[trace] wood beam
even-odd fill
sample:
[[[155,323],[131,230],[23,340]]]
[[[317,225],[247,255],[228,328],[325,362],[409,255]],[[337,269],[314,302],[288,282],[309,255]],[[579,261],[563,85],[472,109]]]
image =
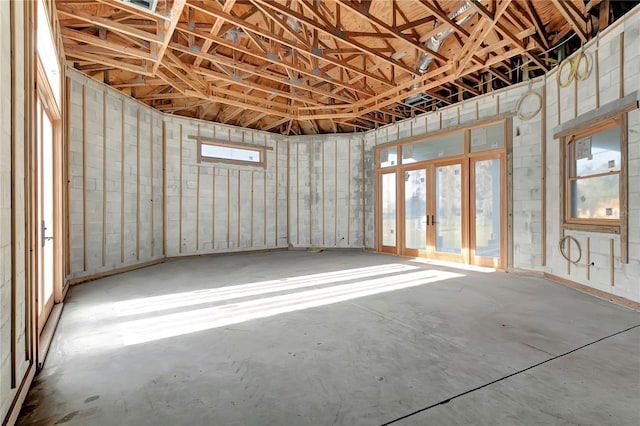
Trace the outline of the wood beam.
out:
[[[578,35],[584,44],[588,41],[586,30],[586,21],[580,17],[576,17],[569,7],[567,6],[566,2],[558,0],[552,0],[552,2],[556,8],[573,28],[577,35]]]
[[[150,52],[123,44],[114,40],[104,40],[100,38],[84,32],[74,30],[66,27],[61,27],[61,34],[64,39],[69,39],[85,43],[105,49],[113,51],[120,54],[119,56],[130,56],[142,59],[151,60],[151,54]]]
[[[222,27],[224,21],[220,19],[216,19],[209,32],[210,36],[217,36]],[[224,13],[230,13],[232,9],[235,4],[236,0],[226,0],[224,4],[222,9]],[[214,42],[210,40],[206,39],[201,50],[207,54],[213,43]],[[194,66],[199,67],[202,61],[202,58],[196,58],[194,62]]]
[[[158,35],[161,45],[152,45],[152,52],[155,56],[155,63],[152,72],[156,71],[161,63],[179,20],[185,6],[187,0],[174,0],[173,4],[167,16],[167,19],[159,26],[160,30]]]
[[[330,26],[330,22],[314,8],[310,6],[303,0],[298,0],[299,4],[304,6],[317,18],[323,21],[329,27],[326,28],[310,18],[300,13],[292,11],[285,6],[268,0],[250,0],[255,3],[258,2],[278,12],[297,20],[298,22],[305,23],[308,27],[316,29],[320,32],[340,42],[359,49],[363,52],[384,62],[392,66],[402,69],[411,74],[415,74],[415,69],[401,62],[380,54],[364,44],[349,38],[339,28]]]
[[[112,20],[93,15],[81,10],[76,9],[61,5],[56,6],[58,14],[78,19],[84,22],[113,31],[154,43],[159,43],[157,35],[149,32],[138,29],[130,25],[119,23]]]
[[[227,22],[241,28],[246,31],[252,32],[278,42],[305,55],[309,55],[336,66],[353,72],[376,81],[387,86],[393,86],[392,82],[386,79],[367,71],[366,69],[362,69],[340,60],[334,59],[323,54],[322,49],[309,51],[293,41],[262,28],[249,23],[245,20],[240,19],[215,9],[206,8],[190,4],[191,7],[197,8],[204,13],[217,18],[222,19]],[[326,77],[330,81],[331,77],[326,75]]]
[[[523,42],[500,22],[495,20],[495,28],[506,37],[511,40],[513,44],[514,44],[524,52],[533,62],[546,72],[548,69],[547,65],[542,61],[534,54],[528,51],[526,47]],[[491,20],[494,20],[494,15],[488,10],[480,3],[476,1],[472,1],[468,4],[470,4],[479,11],[482,15]]]

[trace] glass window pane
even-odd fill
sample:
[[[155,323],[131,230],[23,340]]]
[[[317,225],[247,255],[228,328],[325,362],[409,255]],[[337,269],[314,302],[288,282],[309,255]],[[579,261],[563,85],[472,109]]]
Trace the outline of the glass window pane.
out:
[[[382,176],[382,245],[396,247],[396,234],[395,230],[396,224],[396,173],[387,173]]]
[[[57,105],[60,106],[61,82],[60,68],[59,66],[57,53],[42,0],[37,3],[38,8],[37,13],[38,13],[37,26],[36,30],[37,34],[37,52],[42,64],[48,81],[53,93]]]
[[[478,152],[488,150],[496,149],[504,147],[504,123],[500,122],[486,127],[471,129],[470,134],[470,152]]]
[[[418,249],[422,250],[426,249],[426,190],[427,186],[425,169],[422,169],[405,172],[405,183],[404,187],[405,205],[405,247],[411,249]]]
[[[460,163],[448,166],[440,167],[436,167],[436,217],[434,218],[436,223],[436,251],[441,252],[460,254],[462,245],[462,220],[461,216],[462,208],[462,201],[461,190],[462,184]]]
[[[398,162],[397,157],[397,147],[392,147],[379,151],[379,167],[388,167],[397,165]]]
[[[574,180],[571,184],[571,217],[579,219],[619,219],[619,174],[615,174]]]
[[[578,139],[572,142],[573,147],[570,147],[570,151],[575,157],[575,177],[580,177],[587,176],[615,171],[619,171],[621,163],[620,144],[620,129],[616,126],[591,135],[587,137]]]
[[[259,163],[261,162],[260,151],[256,150],[247,149],[204,144],[201,145],[201,155],[204,157],[218,159],[241,161]]]
[[[475,162],[475,256],[498,258],[500,257],[500,198],[501,193],[500,172],[500,159],[493,159],[489,160]]]
[[[402,146],[402,164],[408,164],[417,162],[463,154],[464,152],[464,132],[458,132],[437,137],[423,141]]]

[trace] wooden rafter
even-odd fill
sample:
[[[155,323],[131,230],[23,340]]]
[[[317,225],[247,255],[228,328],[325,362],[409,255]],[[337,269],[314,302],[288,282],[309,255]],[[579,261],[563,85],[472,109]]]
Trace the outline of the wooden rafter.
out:
[[[549,67],[539,56],[550,47],[553,33],[556,41],[570,32],[576,32],[583,41],[589,37],[586,20],[588,11],[601,2],[594,0],[587,5],[575,0],[553,0],[554,4],[527,0],[470,0],[469,9],[450,19],[463,3],[443,0],[330,0],[161,0],[155,13],[119,0],[56,0],[55,5],[68,64],[117,88],[162,111],[270,131],[294,134],[365,130],[431,111],[436,105],[449,104],[485,93],[486,81],[496,79],[507,85],[515,83],[519,77],[512,71],[516,59],[525,56],[542,70]],[[429,49],[429,40],[450,27],[453,32],[435,49]],[[430,101],[422,105],[408,105],[406,100],[418,92]],[[433,59],[425,73],[418,71],[422,54]]]
[[[155,63],[153,68],[153,72],[157,71],[158,68],[161,63],[179,20],[185,6],[187,0],[174,0],[173,4],[165,20],[158,24],[159,28],[158,32],[160,44],[154,44],[152,47],[152,52],[154,55]]]
[[[576,33],[580,37],[583,42],[587,42],[586,24],[586,20],[580,16],[578,11],[577,11],[572,7],[572,3],[558,0],[552,0],[552,2],[557,9],[563,16],[567,21],[573,28]]]

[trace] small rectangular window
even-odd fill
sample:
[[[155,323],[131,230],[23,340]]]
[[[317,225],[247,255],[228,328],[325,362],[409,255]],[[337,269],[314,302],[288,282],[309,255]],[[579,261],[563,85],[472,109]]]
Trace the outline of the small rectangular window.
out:
[[[215,142],[201,139],[199,142],[199,156],[200,160],[205,161],[224,162],[226,163],[265,166],[264,156],[265,152],[264,148],[255,146],[245,146],[238,144],[219,142]]]
[[[620,218],[620,202],[621,148],[621,128],[614,121],[610,124],[591,133],[585,133],[569,138],[566,149],[567,212],[566,220],[571,223],[616,224]]]

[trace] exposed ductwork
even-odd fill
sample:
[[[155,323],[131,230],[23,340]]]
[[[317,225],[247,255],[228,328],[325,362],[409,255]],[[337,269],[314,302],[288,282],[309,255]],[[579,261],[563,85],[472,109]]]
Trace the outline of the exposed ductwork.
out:
[[[443,29],[430,38],[426,44],[427,48],[437,53],[440,49],[445,39],[454,32],[454,29],[445,24],[440,24],[439,27],[443,27]],[[433,61],[433,56],[423,52],[420,56],[416,65],[417,70],[420,74],[424,74],[428,69]],[[408,97],[405,101],[406,104],[413,106],[428,102],[428,97],[422,93],[417,93]],[[449,15],[450,20],[454,20],[468,11],[471,7],[470,1],[476,0],[465,0],[460,7]],[[475,11],[455,22],[459,26],[463,25],[467,22],[475,15]],[[420,88],[420,83],[415,83],[410,90],[416,90]],[[412,78],[417,79],[418,75],[413,75]]]

